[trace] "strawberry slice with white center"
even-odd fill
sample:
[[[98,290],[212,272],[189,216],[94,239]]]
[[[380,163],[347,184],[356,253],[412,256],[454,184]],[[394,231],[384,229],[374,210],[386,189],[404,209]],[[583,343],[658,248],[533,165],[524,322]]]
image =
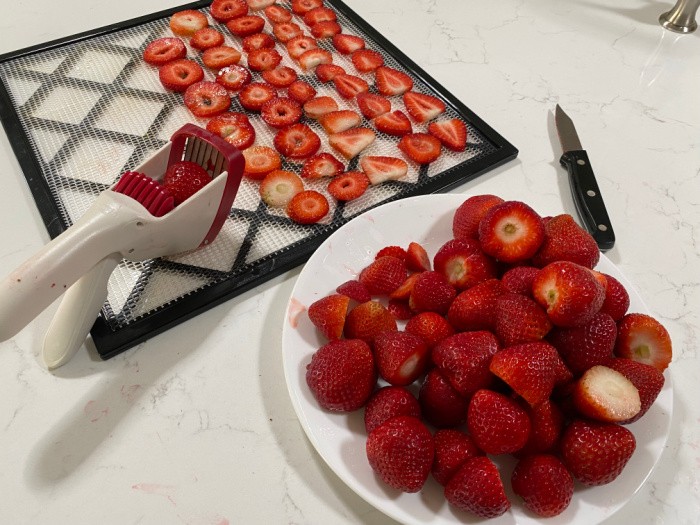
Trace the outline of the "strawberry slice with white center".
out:
[[[530,207],[521,201],[507,201],[492,207],[482,219],[479,229],[479,238],[484,252],[501,261],[509,263],[521,262],[531,258],[537,251],[545,239],[545,228],[541,217]]]
[[[144,50],[143,55],[144,61],[152,65],[159,66],[163,65],[173,60],[185,58],[187,51],[184,43],[179,38],[165,37],[153,41],[148,44]]]
[[[306,179],[317,179],[327,177],[334,177],[342,173],[345,169],[344,165],[331,154],[323,152],[310,157],[305,161],[302,169],[301,176]]]
[[[340,33],[334,36],[332,41],[333,45],[338,52],[345,55],[349,55],[358,50],[366,48],[364,39],[358,36]]]
[[[405,73],[386,66],[380,66],[375,70],[376,78],[376,85],[380,94],[387,96],[400,95],[413,89],[413,81],[411,77]]]
[[[314,98],[316,94],[315,88],[308,83],[302,80],[297,80],[288,87],[287,92],[288,96],[294,100],[302,104]]]
[[[275,46],[275,42],[273,38],[269,35],[265,33],[257,33],[245,37],[242,42],[242,44],[244,51],[249,52],[252,50],[265,48],[269,49],[273,49]]]
[[[251,82],[251,74],[247,68],[237,65],[233,65],[222,68],[217,74],[216,82],[230,90],[237,91]]]
[[[298,102],[289,98],[283,97],[275,97],[264,104],[261,109],[261,116],[264,121],[271,126],[276,128],[280,128],[288,126],[297,122],[301,119],[302,113],[302,109]]]
[[[321,116],[317,119],[326,132],[330,134],[337,133],[350,129],[360,124],[362,120],[360,116],[357,112],[350,110],[339,110]]]
[[[616,356],[630,359],[653,366],[662,372],[668,367],[672,358],[672,344],[670,336],[665,327],[655,319],[645,314],[631,313],[625,315],[618,324],[618,335],[614,352]]]
[[[304,186],[302,181],[299,176],[292,172],[284,170],[274,170],[266,175],[260,185],[259,191],[261,198],[268,206],[277,207],[286,207],[293,197],[304,190]]]
[[[175,13],[171,16],[169,24],[171,29],[176,35],[190,37],[198,30],[202,29],[208,26],[208,18],[202,13],[195,10],[184,10]]]
[[[333,10],[329,8],[325,7],[319,7],[307,12],[304,16],[304,21],[308,26],[312,26],[318,23],[323,22],[329,21],[334,22],[337,20],[337,16]]]
[[[618,371],[601,365],[596,365],[587,370],[575,385],[573,397],[575,407],[582,415],[595,420],[606,422],[620,422],[625,421],[637,415],[641,408],[641,402],[638,390],[631,381]]]
[[[196,62],[186,59],[180,59],[169,62],[159,68],[159,78],[163,86],[167,89],[178,92],[183,92],[191,85],[202,80],[204,75],[202,69]]]
[[[288,10],[281,6],[277,4],[273,4],[263,10],[265,14],[271,23],[275,24],[280,23],[284,23],[288,22],[292,20],[292,14]]]
[[[321,116],[339,109],[337,102],[331,97],[323,96],[321,97],[317,97],[306,102],[303,107],[306,116],[313,119],[317,119]]]
[[[211,119],[207,124],[206,129],[211,132],[221,137],[239,149],[244,150],[250,147],[254,142],[256,134],[245,113],[227,112]]]
[[[296,37],[301,36],[303,33],[300,26],[298,24],[291,22],[282,22],[284,23],[275,24],[273,28],[273,33],[277,40],[283,43],[285,43]]]
[[[271,6],[275,4],[276,0],[247,0],[248,5],[251,11],[259,11]]]
[[[310,128],[307,125],[298,123],[282,129],[276,135],[274,139],[275,148],[283,155],[292,159],[305,159],[315,154],[319,149],[321,144],[318,135]]]
[[[430,123],[428,127],[428,132],[440,140],[443,146],[453,151],[460,152],[465,150],[467,141],[468,133],[465,123],[459,119],[455,119]]]
[[[296,72],[292,68],[284,66],[282,67],[278,67],[274,69],[264,71],[262,74],[264,80],[268,83],[276,87],[282,88],[290,85],[297,80],[298,76]]]
[[[318,192],[313,190],[305,190],[295,195],[287,206],[286,211],[288,216],[294,221],[300,224],[313,224],[319,221],[329,213],[329,203],[325,196]]]
[[[401,159],[395,157],[385,156],[365,156],[360,161],[360,165],[363,171],[374,186],[388,180],[396,180],[400,179],[406,175],[408,170],[408,164]]]
[[[250,83],[243,88],[239,94],[238,98],[241,105],[246,109],[250,111],[260,111],[263,105],[270,100],[276,97],[276,91],[274,87],[263,83]]]
[[[380,95],[365,92],[357,95],[356,98],[361,113],[368,119],[372,119],[391,111],[391,102],[386,98]]]
[[[188,87],[184,94],[184,101],[189,110],[197,117],[211,117],[223,113],[230,107],[231,99],[226,89],[222,86],[214,82],[206,81],[200,81]]]
[[[281,164],[281,160],[279,154],[272,148],[265,146],[253,146],[243,151],[243,155],[245,160],[245,164],[244,175],[253,180],[263,180],[266,175],[272,171],[280,168]]]
[[[342,132],[329,135],[329,144],[342,155],[349,160],[355,157],[363,150],[375,141],[376,137],[374,130],[366,128],[353,128]]]
[[[251,50],[248,54],[247,60],[249,68],[254,71],[264,71],[273,69],[277,67],[281,61],[282,57],[279,52],[275,49],[262,48],[262,49]]]
[[[333,64],[321,64],[316,68],[315,73],[319,80],[324,83],[331,81],[336,75],[341,74],[346,74],[345,70],[340,66]]]
[[[438,159],[441,153],[441,145],[440,141],[430,134],[422,133],[411,133],[403,136],[398,145],[399,149],[407,155],[412,160],[420,164],[428,164]]]
[[[412,126],[410,121],[406,115],[400,110],[389,113],[385,113],[373,119],[373,123],[378,131],[394,136],[402,136],[412,132]]]
[[[314,37],[321,39],[325,38],[329,38],[341,33],[342,29],[338,23],[334,21],[323,21],[315,24],[311,27],[311,32]]]
[[[261,32],[265,24],[265,20],[259,16],[253,15],[245,15],[226,22],[226,27],[235,35],[239,37],[244,37]]]
[[[318,48],[313,48],[306,51],[299,56],[298,61],[302,68],[307,71],[312,70],[321,64],[327,64],[332,63],[333,58],[331,53],[325,50]]]
[[[245,0],[214,0],[210,6],[210,13],[214,19],[220,22],[225,23],[231,20],[248,14],[249,8]]]
[[[441,100],[433,96],[421,93],[411,91],[403,94],[403,100],[408,112],[415,121],[422,123],[431,120],[444,112],[446,108],[445,103]]]
[[[352,55],[351,60],[358,71],[365,73],[373,71],[379,67],[384,65],[384,60],[381,54],[377,51],[366,49],[356,50]]]
[[[206,27],[195,32],[190,41],[190,45],[194,48],[200,50],[204,50],[224,44],[224,36],[218,31],[210,27]]]
[[[339,74],[334,77],[333,80],[334,85],[338,93],[344,98],[351,99],[361,93],[368,91],[369,87],[365,80],[357,76],[346,74]]]
[[[292,0],[292,10],[295,14],[300,15],[304,15],[312,10],[323,6],[323,0]]]
[[[356,171],[351,171],[335,177],[329,184],[328,189],[329,193],[335,198],[340,201],[349,201],[358,198],[364,194],[369,185],[369,181],[367,177],[364,173]]]
[[[202,60],[207,68],[217,71],[225,67],[238,64],[242,56],[242,54],[236,49],[229,46],[218,46],[206,49],[202,55]]]
[[[303,35],[292,38],[286,44],[286,48],[290,57],[297,60],[307,51],[319,48],[315,39],[304,35]]]

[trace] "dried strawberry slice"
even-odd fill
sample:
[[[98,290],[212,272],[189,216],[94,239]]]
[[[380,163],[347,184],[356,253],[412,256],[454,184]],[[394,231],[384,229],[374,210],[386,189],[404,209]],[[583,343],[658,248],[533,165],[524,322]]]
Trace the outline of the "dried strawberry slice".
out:
[[[321,145],[318,135],[310,128],[306,125],[297,123],[288,127],[284,128],[277,133],[274,139],[274,146],[281,154],[292,159],[304,159],[316,153]]]
[[[231,99],[226,89],[221,85],[217,83],[208,81],[200,81],[188,87],[184,95],[184,101],[189,110],[197,117],[211,117],[224,112],[230,107]]]
[[[173,60],[185,58],[187,51],[184,43],[178,38],[167,37],[165,38],[160,38],[149,43],[144,50],[143,55],[144,61],[152,65],[160,66]]]
[[[270,85],[262,83],[251,83],[244,87],[239,94],[239,102],[244,108],[250,111],[260,111],[264,104],[276,96],[276,90]]]
[[[247,14],[249,9],[246,0],[214,0],[210,6],[210,13],[215,20],[224,23],[229,21],[235,18],[243,16]]]
[[[233,65],[223,68],[217,73],[216,82],[228,89],[235,91],[250,83],[251,77],[249,70],[244,67],[237,65]]]
[[[263,104],[261,111],[261,116],[264,121],[271,126],[277,128],[281,128],[295,123],[299,121],[302,115],[302,110],[300,104],[294,100],[284,97],[276,97]]]
[[[186,59],[182,59],[172,61],[160,67],[159,72],[159,78],[163,86],[167,89],[178,92],[183,92],[191,85],[202,80],[204,75],[201,67],[193,61]]]
[[[218,70],[225,67],[237,64],[243,55],[237,50],[228,46],[218,46],[205,50],[202,56],[202,60],[207,68],[214,70]]]

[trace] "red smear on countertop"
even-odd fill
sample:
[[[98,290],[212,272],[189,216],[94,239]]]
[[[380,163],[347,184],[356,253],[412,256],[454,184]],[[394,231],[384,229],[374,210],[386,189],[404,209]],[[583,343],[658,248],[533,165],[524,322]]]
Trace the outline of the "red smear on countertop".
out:
[[[290,300],[289,315],[288,319],[289,323],[292,328],[297,328],[298,324],[299,317],[302,313],[306,311],[306,307],[299,301],[295,298],[293,296]]]

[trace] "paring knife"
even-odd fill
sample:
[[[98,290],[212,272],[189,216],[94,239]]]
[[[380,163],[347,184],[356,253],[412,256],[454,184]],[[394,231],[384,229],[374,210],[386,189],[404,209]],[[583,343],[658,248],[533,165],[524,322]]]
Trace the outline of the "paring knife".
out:
[[[615,236],[605,205],[587,154],[583,148],[572,121],[557,103],[555,114],[555,124],[563,152],[559,162],[568,170],[573,198],[577,211],[586,228],[594,238],[602,252],[608,250],[614,246]]]

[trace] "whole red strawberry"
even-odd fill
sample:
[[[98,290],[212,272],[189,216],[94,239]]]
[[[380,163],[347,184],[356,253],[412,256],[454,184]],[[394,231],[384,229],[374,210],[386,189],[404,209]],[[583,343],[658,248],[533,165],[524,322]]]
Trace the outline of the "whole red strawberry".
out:
[[[176,206],[180,204],[208,184],[212,179],[205,169],[195,162],[187,161],[180,161],[172,164],[167,169],[163,179],[163,185],[168,192],[172,195]]]
[[[335,291],[339,294],[345,295],[351,299],[359,303],[363,303],[371,300],[371,297],[365,286],[357,280],[349,280],[337,287]]]
[[[561,514],[570,504],[574,490],[574,482],[572,476],[560,460],[551,455],[542,454],[527,457],[518,462],[514,470],[511,479],[513,491],[523,498],[525,506],[534,513],[543,517],[551,517]]]
[[[453,236],[458,239],[463,238],[469,238],[478,239],[478,235],[479,223],[486,213],[494,206],[503,202],[503,199],[496,195],[481,195],[473,196],[464,201],[456,210],[453,219]]]
[[[663,325],[651,316],[639,313],[631,313],[624,316],[618,324],[618,335],[614,352],[616,356],[635,360],[655,367],[662,372],[667,368],[672,359],[672,342],[669,334]]]
[[[545,238],[545,230],[542,219],[531,207],[521,201],[506,201],[491,208],[482,219],[479,226],[479,241],[484,252],[500,261],[508,263],[514,263],[528,260],[537,252]]]
[[[531,298],[523,295],[508,293],[495,298],[494,315],[494,329],[495,333],[505,346],[528,342],[534,342],[542,340],[552,328],[552,324],[545,310]]]
[[[615,321],[619,321],[627,313],[630,303],[629,295],[626,289],[618,280],[611,276],[603,273],[606,280],[605,293],[605,299],[600,311],[609,314]]]
[[[384,331],[390,330],[397,331],[397,326],[396,321],[389,311],[380,303],[376,301],[369,301],[358,305],[349,312],[346,318],[344,330],[344,334],[346,338],[354,339],[361,339],[370,344],[378,334]]]
[[[501,283],[504,289],[510,292],[532,297],[532,283],[539,270],[538,268],[530,266],[516,266],[506,271],[501,278]]]
[[[376,365],[380,376],[390,384],[401,386],[409,385],[424,373],[430,356],[427,344],[418,336],[407,332],[391,331],[380,332],[374,339],[373,344]]]
[[[556,403],[548,399],[532,407],[524,402],[524,407],[531,421],[531,431],[526,445],[517,453],[518,457],[524,457],[527,455],[548,452],[554,449],[558,442],[563,429],[564,419],[563,413]]]
[[[365,405],[375,386],[377,378],[372,352],[368,345],[361,340],[339,339],[328,343],[315,352],[306,368],[306,381],[311,391],[321,407],[331,411],[340,411],[347,412],[356,410]]]
[[[309,306],[308,311],[309,318],[316,328],[327,338],[330,340],[341,338],[349,303],[349,297],[338,294],[332,294],[316,301]]]
[[[404,261],[394,256],[386,255],[388,256],[380,256],[371,263],[360,273],[359,280],[366,288],[371,295],[388,295],[399,287],[405,280],[407,276],[406,266]]]
[[[545,308],[552,323],[557,326],[571,327],[584,325],[588,322],[598,313],[605,299],[605,291],[593,274],[587,268],[568,261],[558,261],[550,264],[540,270],[533,283],[533,295],[536,301]]]
[[[439,369],[435,368],[428,372],[419,392],[418,399],[421,407],[421,411],[424,419],[434,426],[440,428],[455,427],[463,423],[466,419],[468,404],[468,400],[459,394],[451,385]]]
[[[636,442],[633,434],[626,428],[614,423],[603,423],[580,420],[575,420],[565,430],[560,443],[561,454],[564,463],[575,478],[587,486],[595,486],[609,483],[618,477],[631,457],[636,447]]]
[[[496,455],[516,452],[524,446],[528,439],[531,427],[529,417],[523,408],[514,400],[502,394],[489,390],[483,389],[478,391],[472,396],[467,413],[467,426],[478,447],[487,453]]]
[[[547,343],[541,342],[513,345],[500,351],[492,358],[489,367],[490,371],[509,385],[516,393],[522,397],[532,406],[536,406],[549,398],[557,381],[556,372],[563,364],[556,349]]]
[[[451,285],[460,290],[464,290],[488,279],[494,278],[497,274],[495,264],[492,259],[483,253],[477,241],[472,239],[453,239],[444,244],[435,255],[433,265],[435,270],[445,276]]]
[[[459,331],[486,330],[494,331],[496,314],[496,301],[505,291],[499,279],[489,279],[463,291],[456,297],[450,306],[447,316],[449,322]]]
[[[599,365],[606,365],[613,357],[613,351],[617,335],[617,327],[615,322],[608,314],[600,313],[583,326],[570,328],[556,328],[549,334],[548,339],[557,349],[568,367],[574,375],[580,375],[592,366]]]
[[[418,418],[407,416],[399,416],[388,420],[376,428],[369,434],[366,444],[366,451],[370,466],[380,478],[388,485],[398,490],[409,493],[416,493],[422,488],[430,473],[434,456],[434,447],[433,438],[429,430]]]
[[[427,271],[421,273],[415,282],[409,300],[409,306],[416,312],[422,312],[431,311],[442,315],[446,314],[452,301],[456,295],[456,291],[453,287],[442,274],[435,271]]]
[[[445,488],[445,496],[448,502],[458,508],[470,512],[487,519],[499,516],[509,510],[510,506],[496,465],[487,456],[479,456],[468,459],[452,477]]]
[[[423,312],[412,316],[405,326],[405,331],[420,336],[427,344],[430,349],[444,339],[454,334],[455,331],[451,324],[442,316],[434,312]]]
[[[435,453],[435,457],[432,469],[432,473],[437,482],[444,486],[448,483],[452,476],[456,473],[466,460],[483,454],[478,448],[471,437],[467,434],[459,430],[451,429],[440,429],[434,435]]]
[[[498,341],[494,335],[487,331],[476,331],[474,332],[461,332],[444,339],[433,348],[432,355],[432,361],[441,371],[456,391],[466,397],[480,389],[490,386],[493,381],[493,377],[489,370],[489,363],[500,348]]]
[[[593,269],[598,263],[600,256],[599,248],[591,235],[577,224],[571,215],[563,214],[551,218],[546,222],[544,232],[544,240],[539,250],[532,259],[535,266],[542,267],[556,261],[566,260]]]
[[[365,428],[368,434],[386,421],[394,417],[401,416],[411,416],[419,418],[421,413],[420,406],[416,398],[409,390],[404,387],[396,386],[387,386],[376,391],[369,400],[365,408],[364,418]]]
[[[622,424],[628,424],[637,420],[645,414],[656,399],[658,395],[663,387],[665,380],[663,374],[656,368],[650,365],[629,359],[617,358],[610,361],[607,366],[620,373],[633,383],[637,389],[640,397],[641,409],[637,415],[628,420],[620,422]]]

